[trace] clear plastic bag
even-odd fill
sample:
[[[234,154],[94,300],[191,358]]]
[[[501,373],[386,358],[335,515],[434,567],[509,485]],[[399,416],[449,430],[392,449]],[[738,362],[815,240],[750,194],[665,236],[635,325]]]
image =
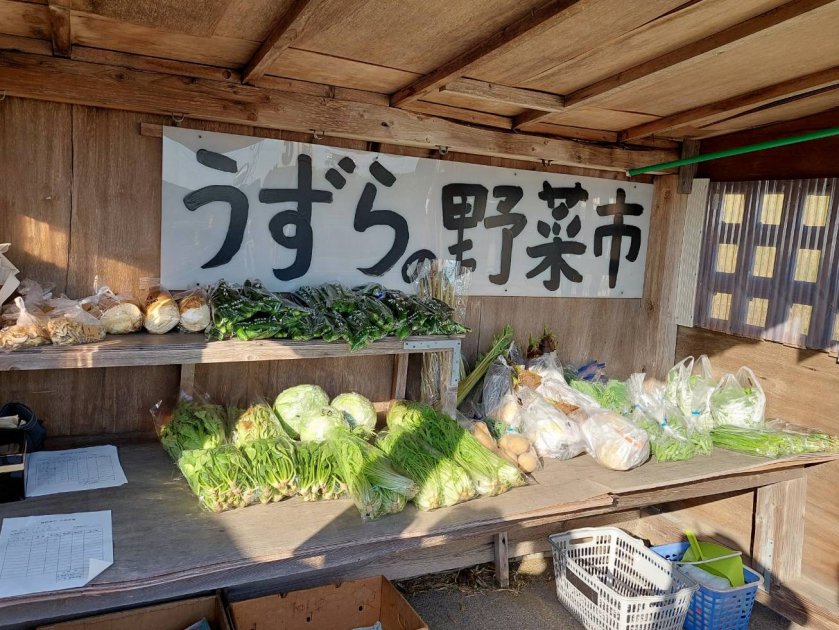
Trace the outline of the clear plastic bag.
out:
[[[0,330],[0,350],[11,351],[22,348],[34,347],[51,343],[48,329],[46,325],[47,321],[45,316],[39,311],[29,312],[23,298],[17,297],[14,302],[17,309],[16,323]]]
[[[696,360],[691,356],[687,357],[673,367],[667,374],[665,396],[669,403],[678,407],[681,412],[687,417],[697,430],[709,431],[713,425],[710,410],[710,398],[717,384],[712,375],[710,361],[706,355],[702,355]]]
[[[523,472],[529,474],[541,469],[542,465],[535,447],[533,443],[525,436],[513,430],[509,430],[500,437],[497,443],[498,453],[503,457],[515,465]]]
[[[618,471],[626,471],[641,465],[649,459],[650,453],[649,437],[645,431],[618,414],[604,409],[586,409],[588,417],[580,426],[586,445],[586,450],[602,466]]]
[[[93,343],[104,340],[106,333],[105,325],[78,304],[60,314],[51,315],[47,322],[47,328],[52,343],[57,346],[66,346]]]
[[[143,326],[144,317],[138,303],[133,297],[126,295],[116,295],[107,285],[99,288],[93,296],[80,301],[82,308],[97,317],[104,326],[107,334],[129,334],[140,330]]]
[[[170,401],[159,400],[150,410],[158,436],[163,447],[174,461],[177,461],[184,451],[219,447],[226,442],[228,419],[228,412],[223,406],[213,403],[206,394],[190,395],[182,391],[173,408]]]
[[[540,376],[541,381],[535,390],[565,413],[571,413],[577,408],[598,406],[594,399],[568,385],[564,377],[562,368],[557,359],[555,353],[548,353],[531,361],[527,371]]]
[[[48,300],[52,299],[52,287],[43,287],[37,281],[27,278],[21,281],[17,291],[27,309],[31,313],[36,313],[45,310],[44,307]],[[3,326],[12,326],[16,324],[20,310],[16,301],[2,306],[2,317],[0,320]]]
[[[585,443],[579,424],[572,420],[542,396],[529,388],[521,388],[519,394],[523,402],[521,429],[522,434],[532,442],[539,456],[560,459],[570,459],[585,451]]]
[[[187,291],[180,292],[174,296],[178,306],[180,319],[179,320],[179,329],[185,332],[203,332],[210,326],[211,320],[210,309],[206,290],[201,287],[195,287]]]
[[[486,416],[500,422],[509,428],[518,429],[521,425],[521,409],[518,399],[513,391],[513,370],[501,356],[489,368],[484,378],[482,398],[483,409]]]
[[[729,425],[751,428],[763,426],[766,400],[763,390],[754,372],[749,368],[744,366],[739,369],[736,374],[726,374],[721,380],[710,396],[709,403],[714,426]]]
[[[175,328],[180,323],[180,314],[177,304],[169,291],[162,287],[158,278],[140,278],[140,302],[143,307],[144,315],[144,328],[149,332],[155,334],[164,334]]]

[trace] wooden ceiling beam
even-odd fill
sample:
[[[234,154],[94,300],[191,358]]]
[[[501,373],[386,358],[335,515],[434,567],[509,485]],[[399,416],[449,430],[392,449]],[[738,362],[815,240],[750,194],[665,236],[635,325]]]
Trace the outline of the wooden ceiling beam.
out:
[[[674,151],[589,145],[581,142],[472,127],[440,118],[418,114],[386,106],[330,99],[221,81],[192,79],[155,72],[34,55],[0,52],[0,84],[9,96],[165,115],[176,113],[191,118],[310,133],[314,130],[325,135],[393,144],[431,148],[443,146],[457,152],[532,160],[549,160],[557,164],[620,171],[645,164],[673,160],[676,156]]]
[[[662,133],[685,126],[698,127],[716,122],[782,100],[806,95],[811,92],[834,86],[839,85],[839,65],[831,68],[755,90],[720,101],[687,110],[627,129],[619,134],[620,141],[627,141]]]
[[[562,96],[540,91],[511,87],[483,81],[465,78],[459,78],[441,87],[439,91],[496,103],[501,103],[529,109],[551,112],[561,111],[564,106],[564,100]]]
[[[541,7],[534,9],[531,13],[492,35],[473,48],[455,57],[436,69],[396,92],[391,98],[391,105],[397,107],[423,98],[450,82],[467,74],[470,68],[489,57],[502,54],[514,48],[523,37],[537,36],[552,28],[569,15],[582,9],[578,4],[586,4],[580,0],[551,0]]]
[[[50,27],[50,31],[53,55],[67,58],[71,57],[72,45],[71,20],[70,11],[69,0],[49,0],[48,7],[48,19]]]
[[[245,66],[242,72],[243,82],[251,84],[264,76],[282,52],[290,46],[301,34],[306,25],[317,9],[319,0],[292,0],[292,4],[276,24],[267,38]]]
[[[622,71],[566,95],[565,100],[566,110],[592,104],[599,99],[619,93],[647,78],[672,68],[702,61],[716,55],[737,42],[793,19],[833,2],[835,0],[794,0],[712,35],[686,45]],[[550,113],[529,111],[516,118],[513,128],[518,129],[551,115]]]

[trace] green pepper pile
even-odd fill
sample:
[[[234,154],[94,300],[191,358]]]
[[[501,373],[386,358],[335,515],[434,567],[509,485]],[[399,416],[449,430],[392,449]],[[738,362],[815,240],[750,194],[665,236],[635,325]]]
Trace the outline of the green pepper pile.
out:
[[[237,338],[243,340],[278,338],[299,341],[318,339],[329,341],[345,340],[354,351],[384,337],[393,336],[403,339],[411,335],[453,335],[466,333],[469,329],[454,321],[452,308],[440,300],[410,295],[375,284],[352,288],[336,284],[326,284],[315,287],[303,287],[294,293],[273,294],[258,281],[250,280],[241,285],[221,281],[208,293],[213,320],[209,335],[213,339]]]

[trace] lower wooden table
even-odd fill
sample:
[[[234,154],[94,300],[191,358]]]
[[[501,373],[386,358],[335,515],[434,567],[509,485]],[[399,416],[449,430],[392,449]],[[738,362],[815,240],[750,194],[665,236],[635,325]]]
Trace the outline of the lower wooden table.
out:
[[[112,510],[115,563],[84,588],[0,600],[0,628],[32,627],[38,623],[227,588],[233,598],[376,574],[395,579],[496,559],[499,579],[505,579],[507,558],[545,549],[546,535],[596,516],[620,515],[661,503],[757,488],[758,496],[753,562],[771,587],[792,581],[800,574],[803,537],[801,522],[806,494],[804,467],[835,459],[832,455],[803,456],[771,461],[716,449],[712,455],[678,463],[650,463],[630,472],[610,472],[585,455],[563,462],[548,460],[545,468],[534,475],[535,482],[497,497],[488,497],[423,514],[410,506],[403,513],[364,523],[350,500],[306,503],[296,499],[219,514],[205,513],[158,444],[120,447],[120,457],[129,483],[122,487],[33,498],[0,506],[0,518],[102,510]]]

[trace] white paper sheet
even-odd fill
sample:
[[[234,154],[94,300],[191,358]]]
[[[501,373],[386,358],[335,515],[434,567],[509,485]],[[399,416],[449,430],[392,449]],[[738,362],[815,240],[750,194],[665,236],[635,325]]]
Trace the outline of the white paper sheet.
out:
[[[127,481],[119,461],[117,447],[110,445],[59,451],[40,451],[32,453],[28,456],[26,466],[26,497],[32,497],[67,492],[113,487],[125,484]]]
[[[0,598],[41,592],[74,588],[83,586],[113,564],[113,548],[111,510],[71,514],[4,518],[0,532]]]

